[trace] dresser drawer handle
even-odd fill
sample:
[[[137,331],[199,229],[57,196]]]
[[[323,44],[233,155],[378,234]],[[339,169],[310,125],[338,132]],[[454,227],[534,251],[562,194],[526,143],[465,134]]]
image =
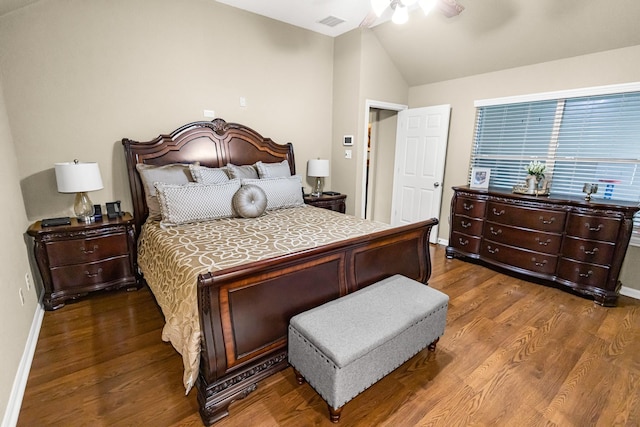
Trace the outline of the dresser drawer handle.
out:
[[[539,219],[542,223],[547,225],[549,224],[553,224],[555,221],[555,217],[551,217],[549,220],[545,220],[543,216],[540,216]]]
[[[497,216],[500,216],[504,214],[506,212],[503,210],[497,211],[496,208],[493,208],[493,214]]]
[[[463,209],[469,211],[473,209],[474,205],[475,204],[470,204],[464,203],[463,205]]]
[[[86,276],[89,278],[94,278],[100,275],[102,272],[103,271],[102,268],[98,268],[98,270],[94,273],[90,273],[89,271],[85,271]]]
[[[585,254],[590,255],[594,255],[599,251],[598,248],[594,248],[594,249],[590,251],[586,250],[584,246],[580,246],[580,248]]]
[[[502,232],[501,228],[500,230],[499,228],[496,232],[493,227],[490,227],[490,230],[491,234],[495,235],[496,236],[501,234]]]
[[[461,246],[465,246],[469,244],[469,241],[467,239],[463,240],[462,238],[459,238],[459,243]]]
[[[490,246],[488,246],[487,249],[488,252],[492,254],[498,253],[499,252],[499,248],[492,249],[492,247]]]
[[[472,223],[471,222],[467,223],[466,223],[463,221],[461,221],[461,226],[466,229],[467,228],[471,227]]]
[[[538,244],[542,246],[547,246],[551,243],[551,239],[547,239],[546,241],[541,241],[537,236],[535,240],[539,243]]]
[[[580,273],[580,270],[578,269],[576,269],[576,272],[578,272],[579,277],[586,278],[588,278],[593,275],[593,271],[589,269],[587,273]]]
[[[596,232],[601,230],[603,226],[600,224],[596,227],[591,227],[589,223],[585,223],[585,227],[589,229],[589,231],[596,231]]]
[[[543,262],[538,262],[534,256],[531,260],[536,266],[540,267],[544,267],[546,265],[548,261],[546,260],[541,261]]]
[[[97,251],[99,247],[98,245],[94,245],[92,249],[86,249],[85,247],[81,247],[80,250],[82,253],[87,255],[95,253]]]

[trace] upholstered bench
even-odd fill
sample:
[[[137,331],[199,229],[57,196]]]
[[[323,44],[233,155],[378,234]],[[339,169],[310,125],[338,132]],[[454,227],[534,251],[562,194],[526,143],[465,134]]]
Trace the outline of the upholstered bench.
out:
[[[289,360],[294,369],[298,383],[302,384],[305,379],[323,398],[328,404],[331,421],[338,423],[343,405],[426,347],[433,352],[439,338],[444,332],[449,297],[441,292],[421,283],[400,275],[395,275],[348,295],[297,315],[291,319],[288,332]]]

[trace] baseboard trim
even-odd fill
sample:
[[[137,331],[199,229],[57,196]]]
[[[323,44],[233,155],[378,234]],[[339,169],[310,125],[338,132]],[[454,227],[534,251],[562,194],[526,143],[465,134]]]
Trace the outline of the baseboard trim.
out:
[[[441,245],[448,246],[448,239],[438,238],[437,240],[437,244]]]
[[[42,323],[45,311],[41,303],[38,303],[23,354],[14,381],[6,410],[2,422],[2,427],[11,427],[16,426],[18,419],[31,366],[35,352]]]
[[[623,286],[622,286],[620,290],[620,294],[629,297],[640,300],[640,290]]]

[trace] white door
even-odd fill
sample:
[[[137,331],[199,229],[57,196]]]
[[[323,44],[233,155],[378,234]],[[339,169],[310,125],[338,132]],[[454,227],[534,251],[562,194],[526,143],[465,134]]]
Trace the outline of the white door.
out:
[[[450,105],[436,106],[410,109],[399,112],[396,145],[391,220],[391,225],[401,225],[416,222],[435,217],[439,219],[442,196],[442,190],[450,114]],[[430,236],[430,243],[437,243],[438,228],[434,227]]]

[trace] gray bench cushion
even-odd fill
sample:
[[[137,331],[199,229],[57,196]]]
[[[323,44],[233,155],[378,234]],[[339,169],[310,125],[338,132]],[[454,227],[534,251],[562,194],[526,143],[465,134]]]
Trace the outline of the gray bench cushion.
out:
[[[446,306],[449,299],[447,295],[426,285],[399,275],[395,275],[351,294],[305,312],[293,317],[289,324],[320,350],[339,367],[344,367],[408,329],[425,318],[425,314],[437,307]]]

